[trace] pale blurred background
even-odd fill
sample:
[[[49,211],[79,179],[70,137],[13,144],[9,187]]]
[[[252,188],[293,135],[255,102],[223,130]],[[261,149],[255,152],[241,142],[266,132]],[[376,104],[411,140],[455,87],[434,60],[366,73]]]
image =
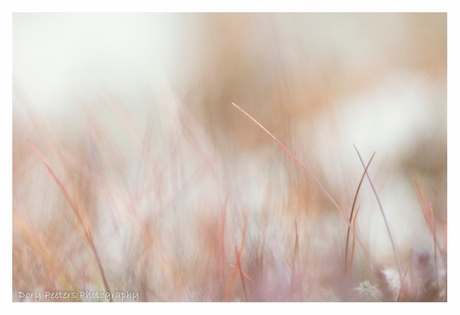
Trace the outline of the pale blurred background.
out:
[[[75,111],[84,102],[94,105],[103,93],[112,93],[128,111],[142,121],[147,110],[163,106],[152,96],[166,90],[178,98],[202,125],[216,146],[227,156],[249,149],[261,149],[263,145],[273,145],[273,141],[232,106],[233,102],[244,108],[289,147],[295,150],[307,150],[301,141],[317,141],[323,147],[325,138],[346,132],[345,149],[352,151],[354,143],[369,156],[375,150],[382,156],[408,154],[409,148],[421,159],[417,152],[430,143],[431,149],[427,158],[446,147],[446,99],[447,45],[446,14],[303,14],[299,13],[285,14],[68,14],[15,14],[13,23],[14,113],[21,111],[23,100],[54,122],[72,123]],[[316,147],[311,154],[311,159],[324,159]]]

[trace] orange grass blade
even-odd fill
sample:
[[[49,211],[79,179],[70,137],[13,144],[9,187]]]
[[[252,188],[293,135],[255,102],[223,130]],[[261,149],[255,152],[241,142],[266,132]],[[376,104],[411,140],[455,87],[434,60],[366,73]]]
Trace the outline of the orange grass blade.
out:
[[[421,206],[424,217],[425,220],[429,229],[435,240],[435,243],[437,243],[436,226],[435,218],[433,208],[422,185],[419,180],[413,180],[413,185],[416,191],[419,202]]]
[[[218,273],[219,283],[220,297],[224,296],[223,295],[224,272],[224,263],[226,260],[225,249],[226,245],[225,241],[226,223],[226,209],[227,199],[222,207],[220,212],[219,221],[220,228],[219,243],[217,262],[218,264]]]
[[[51,175],[60,188],[65,198],[72,210],[75,215],[80,226],[84,230],[84,234],[86,237],[95,257],[103,282],[105,288],[107,292],[111,292],[110,291],[101,262],[94,243],[90,226],[85,224],[78,210],[72,201],[65,187],[58,177],[49,164],[35,145],[30,141],[28,142],[35,153],[36,153]],[[112,301],[111,294],[109,297],[110,301]]]
[[[58,260],[56,256],[52,254],[45,242],[36,231],[35,231],[29,226],[13,211],[13,221],[16,227],[20,228],[20,229],[24,234],[29,241],[30,246],[38,253],[45,265],[49,268],[52,273],[56,273],[59,280],[64,286],[66,289],[71,290],[71,289],[75,290],[77,288],[75,282],[73,278],[69,273],[62,261]]]
[[[434,255],[435,272],[436,280],[436,287],[438,287],[438,258],[437,260],[439,246],[436,229],[436,225],[434,211],[432,205],[427,196],[426,192],[423,188],[419,180],[414,180],[413,182],[422,210],[425,220],[431,233],[433,237]]]
[[[350,270],[347,270],[347,272],[350,272],[351,268],[352,268],[354,257],[356,238],[357,237],[353,234],[351,250],[350,257],[350,261],[349,268]],[[358,206],[356,213],[356,214],[353,219],[353,226],[356,231],[356,223],[358,214],[361,208],[359,207]]]
[[[233,290],[234,283],[236,279],[237,275],[237,271],[238,265],[236,266],[234,266],[234,271],[230,280],[230,282],[227,291],[226,295],[223,301],[226,302],[228,302],[230,300],[231,294]]]
[[[241,267],[241,258],[243,254],[245,243],[247,224],[247,216],[245,219],[245,224],[243,230],[241,243],[239,249],[235,248],[236,260],[237,258],[236,266],[234,266],[234,270],[224,301],[227,302],[230,300],[231,294],[233,290],[234,283],[239,272],[241,279],[246,301],[248,301],[247,293],[245,284],[244,279],[245,275]]]
[[[289,156],[291,159],[295,161],[295,163],[299,165],[303,171],[309,175],[319,186],[323,192],[333,204],[336,208],[342,210],[340,206],[335,200],[329,192],[313,174],[294,156],[284,145],[261,124],[249,114],[237,105],[234,103],[231,104],[234,106],[243,113],[255,123],[273,139]]]
[[[291,292],[293,295],[294,291],[295,271],[297,271],[297,272],[297,276],[300,277],[300,272],[299,251],[299,242],[298,231],[297,220],[295,220],[295,242],[293,259],[292,264],[291,285]],[[300,286],[297,288],[301,290],[300,284],[301,286],[301,281],[299,280],[295,283]],[[296,264],[297,266],[297,270],[296,269]],[[297,265],[296,263],[297,260]]]

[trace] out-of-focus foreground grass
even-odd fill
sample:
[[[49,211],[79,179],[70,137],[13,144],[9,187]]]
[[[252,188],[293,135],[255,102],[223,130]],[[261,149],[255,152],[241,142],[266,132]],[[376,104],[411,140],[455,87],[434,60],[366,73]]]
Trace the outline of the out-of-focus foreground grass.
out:
[[[109,292],[117,302],[121,292],[135,294],[138,301],[447,301],[447,143],[446,116],[447,28],[444,14],[17,14],[13,15],[13,301],[36,300],[34,293],[43,293],[41,301],[103,301],[109,298],[79,293]],[[308,169],[308,175],[264,130],[231,104],[236,103],[270,132]],[[366,167],[375,151],[367,173],[360,185]],[[62,293],[52,297],[44,292]]]

